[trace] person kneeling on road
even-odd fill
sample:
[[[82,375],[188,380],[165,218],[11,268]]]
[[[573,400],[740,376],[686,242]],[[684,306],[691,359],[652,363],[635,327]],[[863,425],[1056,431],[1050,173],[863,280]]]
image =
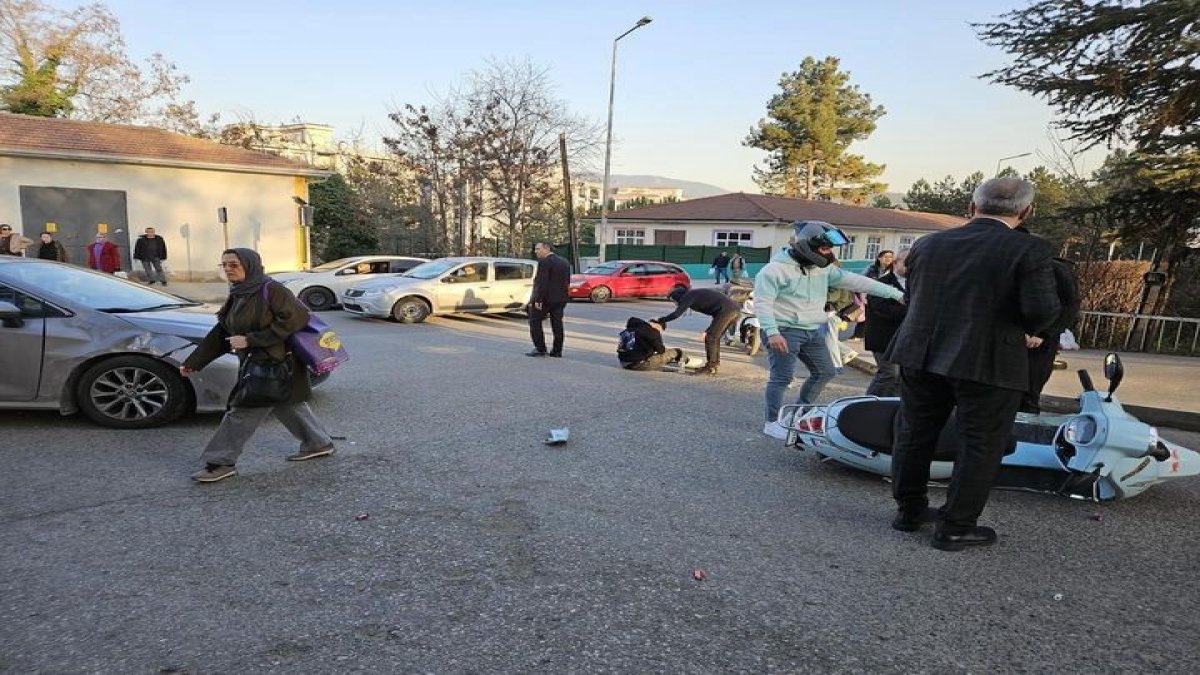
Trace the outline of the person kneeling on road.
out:
[[[664,345],[661,334],[664,329],[663,324],[653,321],[649,322],[632,316],[627,322],[625,329],[619,335],[617,354],[623,368],[638,371],[658,370],[667,364],[682,363],[685,359],[683,351],[677,348],[667,349]]]
[[[706,354],[706,364],[691,374],[696,375],[717,374],[720,360],[720,341],[722,337],[739,316],[739,304],[721,291],[709,288],[686,290],[678,287],[667,296],[677,304],[676,310],[670,314],[654,321],[663,325],[682,316],[689,308],[712,317],[710,325],[703,335]]]

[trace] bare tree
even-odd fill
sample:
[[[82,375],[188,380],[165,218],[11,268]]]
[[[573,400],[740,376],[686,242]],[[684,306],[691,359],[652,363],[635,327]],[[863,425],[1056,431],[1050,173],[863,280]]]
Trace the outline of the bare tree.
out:
[[[112,123],[144,123],[184,133],[198,134],[203,127],[193,102],[180,99],[182,86],[190,80],[157,52],[140,65],[129,58],[118,19],[105,5],[94,3],[63,11],[38,0],[0,0],[0,58],[7,66],[0,74],[0,105],[11,112],[52,117],[64,117]]]

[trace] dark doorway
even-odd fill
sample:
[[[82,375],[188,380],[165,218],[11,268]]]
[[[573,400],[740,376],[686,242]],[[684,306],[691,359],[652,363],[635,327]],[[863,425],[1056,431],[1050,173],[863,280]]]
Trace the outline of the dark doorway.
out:
[[[66,247],[69,262],[86,267],[87,259],[86,246],[92,242],[100,224],[107,224],[108,240],[119,247],[122,261],[122,270],[131,270],[130,234],[128,230],[126,195],[125,191],[32,186],[22,185],[19,190],[24,235],[36,241],[51,222],[56,224],[57,230],[53,236]]]
[[[686,240],[686,231],[680,230],[662,230],[656,229],[654,232],[654,245],[676,245],[681,246],[685,244]]]

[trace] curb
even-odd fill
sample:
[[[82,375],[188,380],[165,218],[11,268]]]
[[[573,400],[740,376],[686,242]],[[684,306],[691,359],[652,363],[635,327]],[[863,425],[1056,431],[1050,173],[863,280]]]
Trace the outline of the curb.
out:
[[[1122,404],[1126,412],[1143,422],[1154,426],[1170,428],[1193,432],[1200,432],[1200,413],[1149,407],[1126,404]],[[1078,399],[1047,395],[1043,394],[1039,402],[1045,411],[1070,415],[1079,411]],[[847,366],[853,368],[869,375],[874,375],[877,370],[876,363],[855,357]]]

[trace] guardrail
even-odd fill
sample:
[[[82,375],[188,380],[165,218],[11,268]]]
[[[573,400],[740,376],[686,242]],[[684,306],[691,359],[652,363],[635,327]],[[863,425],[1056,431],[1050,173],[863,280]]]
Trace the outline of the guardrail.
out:
[[[1084,311],[1077,319],[1075,333],[1078,341],[1085,347],[1106,350],[1136,351],[1193,356],[1200,355],[1200,319],[1163,316]]]

